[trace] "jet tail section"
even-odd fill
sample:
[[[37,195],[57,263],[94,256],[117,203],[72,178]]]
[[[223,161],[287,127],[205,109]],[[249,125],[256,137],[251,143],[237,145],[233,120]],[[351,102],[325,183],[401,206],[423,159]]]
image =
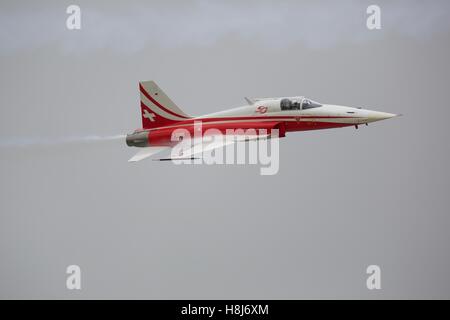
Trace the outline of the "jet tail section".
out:
[[[191,117],[184,113],[164,92],[154,81],[143,81],[139,83],[142,121],[142,127],[145,129],[149,129],[171,125],[184,120],[190,119]]]

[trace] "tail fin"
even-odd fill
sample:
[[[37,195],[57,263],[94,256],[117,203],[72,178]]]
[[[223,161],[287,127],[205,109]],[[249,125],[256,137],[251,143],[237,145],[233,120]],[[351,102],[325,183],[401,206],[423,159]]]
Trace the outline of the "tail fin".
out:
[[[186,114],[162,91],[154,81],[144,81],[139,83],[141,111],[142,115],[142,125],[144,129],[150,129],[169,125],[192,118]]]

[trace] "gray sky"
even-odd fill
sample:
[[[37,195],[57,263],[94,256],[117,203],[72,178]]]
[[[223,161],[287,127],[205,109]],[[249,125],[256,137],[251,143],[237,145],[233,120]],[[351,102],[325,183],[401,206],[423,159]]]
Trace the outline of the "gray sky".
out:
[[[0,3],[0,140],[0,298],[366,298],[450,298],[449,202],[448,99],[450,40],[449,4],[445,1],[377,1],[382,11],[382,30],[370,32],[366,27],[366,7],[374,1],[254,2],[143,2],[77,1],[82,11],[82,30],[69,32],[65,27],[66,7],[74,2],[44,2],[30,4],[16,2]],[[241,105],[245,96],[306,95],[319,102],[355,106],[405,115],[365,127],[288,134],[280,143],[280,172],[274,176],[259,176],[259,166],[176,166],[166,162],[145,161],[132,165],[126,162],[135,152],[121,140],[72,142],[79,137],[103,137],[126,133],[140,126],[138,81],[154,79],[179,106],[189,114],[198,115]],[[72,263],[82,268],[82,291],[75,292],[65,289],[65,268]],[[382,291],[367,291],[365,270],[372,263],[382,267]],[[67,142],[34,146],[10,147],[14,142]]]

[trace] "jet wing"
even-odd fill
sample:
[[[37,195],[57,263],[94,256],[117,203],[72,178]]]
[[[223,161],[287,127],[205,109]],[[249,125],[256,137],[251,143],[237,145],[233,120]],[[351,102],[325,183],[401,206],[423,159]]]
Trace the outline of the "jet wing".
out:
[[[183,151],[183,153],[178,156],[158,160],[180,160],[189,159],[204,152],[210,151],[224,147],[235,143],[251,141],[251,140],[266,139],[269,137],[269,133],[264,135],[231,135],[223,136],[219,139],[215,139],[213,136],[209,136],[213,138],[211,142],[207,142],[199,143],[194,142],[191,148]]]

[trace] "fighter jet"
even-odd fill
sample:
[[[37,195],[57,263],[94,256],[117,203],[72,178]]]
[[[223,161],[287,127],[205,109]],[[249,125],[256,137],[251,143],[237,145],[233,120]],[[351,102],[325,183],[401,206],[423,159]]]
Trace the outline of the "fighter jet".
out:
[[[139,83],[142,124],[141,128],[126,136],[126,144],[131,147],[138,147],[142,149],[128,161],[135,162],[150,157],[164,150],[171,149],[181,141],[183,137],[174,136],[175,131],[182,129],[190,134],[190,139],[197,135],[202,136],[213,129],[217,132],[225,135],[232,131],[235,136],[220,143],[215,142],[208,145],[202,141],[204,147],[195,152],[194,148],[184,153],[181,157],[193,157],[206,150],[216,149],[237,141],[246,141],[254,139],[271,138],[274,132],[278,133],[276,138],[283,138],[290,132],[336,128],[352,126],[356,128],[361,125],[394,117],[399,115],[352,107],[319,103],[304,96],[261,98],[245,98],[247,104],[239,107],[196,117],[190,116],[182,111],[164,92],[154,81],[144,81]]]

